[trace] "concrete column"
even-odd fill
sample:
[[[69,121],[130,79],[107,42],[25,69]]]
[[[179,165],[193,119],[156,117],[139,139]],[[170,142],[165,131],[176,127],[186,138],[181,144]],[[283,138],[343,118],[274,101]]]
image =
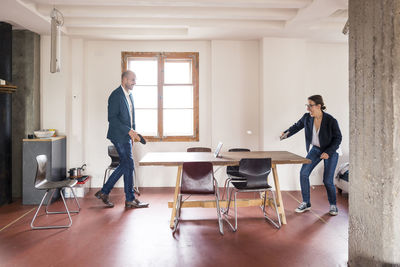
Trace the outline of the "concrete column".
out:
[[[33,134],[33,131],[40,129],[40,35],[27,30],[13,30],[12,73],[13,84],[17,86],[17,91],[13,94],[12,105],[13,112],[12,115],[12,134],[13,138],[12,143],[12,179],[13,197],[22,197],[22,139],[27,137],[28,134]]]
[[[390,266],[400,264],[400,87],[400,0],[349,0],[350,33],[349,40],[349,47],[350,91],[349,95],[350,111],[350,177],[349,210],[349,266]]]

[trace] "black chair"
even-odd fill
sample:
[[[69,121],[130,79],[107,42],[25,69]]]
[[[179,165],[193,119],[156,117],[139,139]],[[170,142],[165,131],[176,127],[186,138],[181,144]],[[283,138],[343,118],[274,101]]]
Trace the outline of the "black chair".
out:
[[[212,151],[211,148],[203,147],[189,147],[191,148],[187,148],[187,152],[210,152]]]
[[[34,216],[31,223],[31,229],[45,229],[64,228],[68,228],[72,225],[72,221],[70,213],[79,213],[80,209],[80,206],[72,187],[77,183],[77,180],[67,179],[59,181],[49,181],[46,179],[46,175],[47,155],[39,155],[36,157],[37,165],[37,169],[34,184],[35,188],[39,190],[46,190],[46,191]],[[34,226],[34,222],[40,209],[41,208],[46,197],[52,189],[52,192],[46,206],[46,214],[67,214],[70,222],[68,225],[37,226]],[[55,191],[63,189],[64,188],[69,188],[73,195],[77,205],[78,209],[77,211],[69,211],[62,191],[61,195],[66,211],[62,212],[58,211],[52,212],[48,211],[53,196]]]
[[[181,206],[184,201],[182,201],[182,196],[187,194],[189,198],[191,195],[215,195],[217,212],[219,227],[219,231],[223,236],[223,225],[219,202],[219,193],[218,184],[214,176],[213,171],[213,166],[211,162],[185,162],[183,164],[181,184],[176,209],[176,215],[174,223],[174,227],[173,232],[177,230],[178,223],[180,218]]]
[[[227,199],[229,195],[229,184],[233,181],[240,180],[244,180],[247,178],[241,177],[241,175],[239,172],[239,165],[235,165],[237,166],[227,166],[227,170],[226,170],[228,178],[225,180],[224,187],[224,191],[221,199],[224,199],[225,193],[227,190]],[[228,152],[250,152],[250,149],[244,148],[231,148],[233,149],[229,149]],[[229,211],[229,207],[228,206],[227,211]]]
[[[103,181],[103,185],[105,184],[109,177],[111,173],[111,171],[115,170],[118,166],[120,162],[119,154],[118,153],[114,145],[110,145],[109,147],[108,145],[108,154],[111,159],[111,161],[110,165],[106,168]],[[136,179],[136,168],[134,168],[134,174],[133,172],[134,182],[134,190],[139,196],[140,194]]]
[[[268,176],[271,171],[271,158],[264,158],[260,159],[254,158],[249,158],[247,159],[243,159],[240,161],[238,174],[242,177],[247,178],[244,180],[238,180],[232,181],[233,187],[228,200],[227,207],[229,207],[231,202],[232,196],[233,191],[234,193],[235,224],[234,228],[227,218],[228,212],[224,213],[224,218],[231,227],[233,231],[237,231],[237,206],[236,201],[237,197],[237,193],[242,192],[264,192],[264,194],[261,194],[263,201],[261,208],[264,214],[264,217],[276,227],[279,229],[281,226],[281,222],[277,206],[274,191],[273,193],[272,188],[268,183]],[[267,192],[271,192],[274,205],[278,220],[278,223],[275,222],[267,216],[266,209],[267,196]]]

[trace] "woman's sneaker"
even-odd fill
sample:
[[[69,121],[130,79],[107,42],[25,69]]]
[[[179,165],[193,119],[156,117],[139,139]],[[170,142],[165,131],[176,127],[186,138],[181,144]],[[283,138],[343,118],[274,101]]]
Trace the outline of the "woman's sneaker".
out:
[[[295,212],[300,213],[302,213],[311,209],[311,205],[312,204],[303,202],[298,206],[299,207],[295,209]]]
[[[332,216],[336,216],[338,213],[338,209],[336,205],[330,205],[329,215],[330,214]]]

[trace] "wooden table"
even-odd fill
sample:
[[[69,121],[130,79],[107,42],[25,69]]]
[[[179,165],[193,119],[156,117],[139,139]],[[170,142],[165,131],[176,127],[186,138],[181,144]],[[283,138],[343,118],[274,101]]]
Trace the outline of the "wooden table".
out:
[[[180,187],[182,168],[184,162],[210,162],[214,165],[221,166],[238,165],[241,158],[271,158],[272,162],[272,171],[275,185],[278,209],[283,224],[287,224],[279,183],[276,164],[308,164],[312,162],[310,160],[292,153],[285,151],[253,151],[251,152],[227,152],[221,153],[221,157],[218,158],[214,157],[213,153],[203,152],[151,152],[146,154],[139,162],[139,166],[177,166],[178,168],[174,197],[174,201],[167,204],[172,208],[170,227],[173,228],[176,214],[176,205]],[[216,207],[216,201],[208,200],[206,201],[186,201],[182,204],[181,208],[190,207],[208,207],[206,208]],[[237,207],[260,206],[262,203],[262,199],[243,199],[237,201]],[[227,204],[227,201],[221,200],[219,205],[226,208]]]

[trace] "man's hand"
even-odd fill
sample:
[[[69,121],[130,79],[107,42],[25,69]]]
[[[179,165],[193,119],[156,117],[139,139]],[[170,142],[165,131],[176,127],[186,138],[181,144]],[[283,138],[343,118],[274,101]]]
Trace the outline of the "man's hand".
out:
[[[140,138],[137,133],[137,132],[132,129],[128,132],[130,133],[128,133],[132,140],[133,141],[137,140],[138,142],[140,139]]]
[[[320,157],[322,159],[329,159],[329,155],[327,153],[323,152]]]

